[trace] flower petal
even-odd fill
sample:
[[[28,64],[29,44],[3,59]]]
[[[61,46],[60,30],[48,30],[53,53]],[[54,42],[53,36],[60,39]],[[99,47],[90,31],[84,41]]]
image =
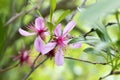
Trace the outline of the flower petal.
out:
[[[24,51],[22,55],[23,59],[26,59],[28,56],[28,52],[26,51]]]
[[[26,36],[30,36],[36,34],[34,33],[30,33],[20,28],[18,29],[20,30],[18,30],[21,35]]]
[[[70,44],[71,49],[72,48],[80,48],[82,44],[83,43],[77,43],[79,42],[72,44]]]
[[[17,55],[19,56],[13,56],[13,60],[16,61],[14,60],[19,60],[21,56],[22,55]]]
[[[68,44],[70,40],[69,38],[68,40],[64,40],[63,42],[65,45],[69,45]]]
[[[46,35],[44,36],[49,36],[50,34],[48,31],[43,33]]]
[[[74,21],[70,21],[66,26],[63,31],[63,36],[65,36],[75,27],[76,23]]]
[[[43,45],[44,47],[42,39],[39,37],[38,37],[35,39],[34,46],[36,50],[37,51],[42,53]]]
[[[48,43],[45,45],[44,46],[42,50],[42,53],[43,55],[48,53],[50,51],[55,48],[56,44],[57,43],[53,42],[55,43],[52,42]]]
[[[58,48],[58,50],[55,55],[55,61],[56,65],[60,66],[63,65],[64,61],[64,57],[63,52],[61,48]]]
[[[38,30],[40,30],[44,28],[44,19],[41,17],[39,17],[35,19],[35,28]]]
[[[54,33],[57,37],[62,35],[60,34],[62,33],[61,30],[61,24],[58,24],[55,29],[54,32]]]

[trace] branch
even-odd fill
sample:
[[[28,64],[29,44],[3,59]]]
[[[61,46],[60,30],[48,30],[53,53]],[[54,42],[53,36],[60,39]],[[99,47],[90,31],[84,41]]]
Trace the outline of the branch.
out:
[[[27,79],[37,68],[45,62],[48,58],[47,56],[45,59],[36,66],[33,68],[32,67],[30,71],[23,79],[23,80],[27,80]]]
[[[112,22],[110,22],[106,24],[105,27],[111,26],[118,23]]]
[[[39,53],[37,57],[35,59],[31,67],[33,70],[34,67],[36,62],[41,54]]]
[[[112,75],[119,75],[120,73],[120,71],[111,71],[110,73],[103,77],[100,77],[99,80],[105,79],[106,78]]]
[[[98,63],[89,61],[78,59],[70,57],[65,57],[63,58],[74,60],[82,62],[88,63],[96,65],[96,64],[107,65],[109,63]]]
[[[87,2],[87,0],[83,0],[82,5],[81,3],[80,7],[84,7],[86,2]]]
[[[72,20],[76,13],[77,13],[77,9],[80,8],[84,7],[87,0],[83,0],[82,4],[78,7],[77,8],[72,15],[70,20]]]
[[[91,30],[83,35],[85,39],[86,37],[86,35],[87,37],[90,33],[95,31],[95,29],[93,27]]]
[[[96,31],[96,29],[92,28],[90,28],[92,29],[88,32],[84,34],[84,38],[86,38],[86,36],[87,36],[92,32]],[[105,27],[111,26],[118,23],[112,22],[110,22],[106,24]]]
[[[36,4],[37,5],[32,8],[28,10],[24,11],[21,12],[16,14],[16,15],[12,17],[6,22],[5,26],[9,25],[11,23],[16,20],[16,19],[22,15],[28,14],[29,13],[35,10],[41,8],[39,6],[42,2],[44,0],[38,0],[40,1]]]
[[[18,66],[19,64],[19,63],[13,66],[8,67],[4,69],[0,69],[0,73],[3,72],[10,70]]]

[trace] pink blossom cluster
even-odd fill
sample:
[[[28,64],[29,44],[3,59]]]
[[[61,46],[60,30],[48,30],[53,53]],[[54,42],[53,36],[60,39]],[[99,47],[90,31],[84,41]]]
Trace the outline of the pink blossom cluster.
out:
[[[60,66],[63,65],[64,61],[64,55],[63,51],[65,50],[67,46],[70,46],[74,48],[79,48],[81,47],[81,43],[73,44],[68,45],[70,44],[68,44],[71,39],[69,36],[69,32],[75,27],[76,23],[74,21],[70,21],[65,27],[63,30],[61,29],[62,25],[59,23],[55,28],[53,32],[53,35],[51,35],[49,34],[49,30],[48,30],[46,26],[45,28],[45,20],[41,17],[39,17],[35,19],[35,24],[33,25],[29,25],[27,28],[32,31],[34,32],[29,32],[24,30],[20,28],[19,29],[19,33],[24,36],[26,36],[37,35],[37,36],[34,42],[34,46],[36,50],[37,51],[43,55],[47,55],[48,57],[53,58],[54,56],[54,60],[56,64],[56,65]],[[50,35],[52,39],[51,39],[46,43],[45,44],[45,39],[47,35]],[[24,61],[25,60],[22,60],[22,64]],[[28,57],[27,59],[24,59],[28,61]],[[27,53],[25,52],[24,52],[25,54]]]

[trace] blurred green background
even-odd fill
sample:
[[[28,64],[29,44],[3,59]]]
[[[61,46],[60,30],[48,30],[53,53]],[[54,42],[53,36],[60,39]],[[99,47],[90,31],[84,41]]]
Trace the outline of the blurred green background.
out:
[[[50,0],[0,0],[0,69],[6,68],[6,67],[15,65],[18,61],[14,61],[12,57],[15,55],[17,55],[19,50],[21,50],[21,48],[24,41],[25,46],[27,49],[31,49],[31,53],[30,55],[31,61],[33,61],[37,53],[33,47],[33,44],[35,37],[27,37],[21,36],[18,32],[18,28],[21,27],[25,29],[26,29],[25,26],[31,23],[33,23],[35,18],[39,16],[39,12],[40,12],[42,16],[48,20],[49,20],[49,13],[50,5],[49,7]],[[59,17],[65,10],[70,10],[70,12],[61,23],[65,26],[72,16],[74,14],[73,20],[75,20],[77,24],[76,26],[71,33],[72,35],[77,37],[83,35],[90,30],[93,26],[89,25],[89,24],[94,22],[99,18],[101,22],[102,20],[103,25],[105,25],[109,22],[118,22],[120,17],[119,16],[119,9],[118,9],[120,2],[119,0],[116,0],[116,2],[112,0],[102,0],[104,2],[99,2],[100,0],[88,0],[86,1],[84,6],[81,6],[79,9],[78,7],[82,4],[83,0],[56,0],[57,2],[56,9],[53,16],[54,16],[55,22]],[[53,60],[48,60],[32,73],[32,74],[29,78],[29,80],[98,80],[100,76],[101,77],[104,76],[110,72],[111,68],[110,66],[106,65],[101,65],[97,64],[97,65],[87,63],[76,61],[65,59],[64,65],[60,67],[59,67],[54,64],[54,60],[52,59]],[[105,59],[101,56],[97,54],[87,53],[83,51],[85,49],[90,46],[84,42],[83,42],[81,48],[77,49],[69,49],[65,52],[65,56],[68,56],[76,58],[90,61],[95,62],[105,62]],[[23,66],[19,66],[12,69],[8,71],[2,72],[0,74],[0,80],[22,80],[25,75],[29,72],[30,68],[31,67],[25,64]],[[107,28],[108,33],[114,44],[118,43],[118,46],[120,50],[120,45],[119,40],[120,42],[120,35],[119,37],[120,31],[120,25],[111,25],[113,26]],[[113,75],[103,79],[106,80],[120,80],[120,76],[118,75]],[[94,32],[90,34],[90,35],[98,39],[99,39],[97,36]],[[117,20],[116,18],[117,15]]]

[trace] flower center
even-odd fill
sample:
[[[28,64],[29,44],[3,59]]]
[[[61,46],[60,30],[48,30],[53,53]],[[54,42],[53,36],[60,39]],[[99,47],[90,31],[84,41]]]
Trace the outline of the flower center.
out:
[[[47,54],[46,55],[51,58],[55,56],[55,48],[52,50]]]
[[[29,57],[27,52],[23,51],[20,56],[20,62],[21,66],[24,62],[28,61]]]
[[[39,30],[38,33],[38,35],[40,35],[44,33],[46,31],[44,30]]]
[[[39,36],[40,36],[42,40],[45,40],[45,36],[44,32],[48,31],[46,29],[42,29],[37,32]]]
[[[62,37],[58,37],[57,41],[56,39],[57,44],[61,46],[62,47],[66,46],[65,45],[64,42],[64,38]]]

